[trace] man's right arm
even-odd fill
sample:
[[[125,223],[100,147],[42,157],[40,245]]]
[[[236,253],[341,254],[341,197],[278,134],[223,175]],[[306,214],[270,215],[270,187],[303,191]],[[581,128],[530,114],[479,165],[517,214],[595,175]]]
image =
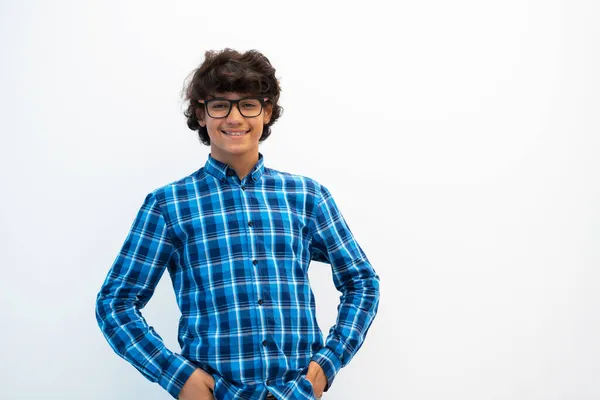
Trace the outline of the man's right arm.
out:
[[[157,200],[156,193],[152,192],[147,196],[133,223],[120,252],[109,271],[97,297],[95,312],[98,324],[109,344],[116,353],[130,363],[148,379],[159,384],[175,398],[179,396],[182,388],[196,370],[196,366],[182,356],[167,349],[161,337],[147,323],[140,311],[147,304],[167,266],[174,248],[167,232],[167,225]]]

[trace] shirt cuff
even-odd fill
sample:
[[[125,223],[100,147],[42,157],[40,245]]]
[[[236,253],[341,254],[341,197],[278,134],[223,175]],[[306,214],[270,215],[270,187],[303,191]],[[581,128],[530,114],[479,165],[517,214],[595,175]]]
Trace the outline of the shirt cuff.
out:
[[[341,367],[341,361],[337,355],[333,351],[326,347],[324,347],[312,356],[311,361],[314,361],[320,365],[324,372],[327,379],[327,383],[324,392],[328,391],[336,375]]]
[[[189,361],[179,354],[172,353],[169,365],[162,373],[158,382],[160,386],[164,388],[173,398],[177,399],[182,388],[192,374],[197,368],[194,364]]]

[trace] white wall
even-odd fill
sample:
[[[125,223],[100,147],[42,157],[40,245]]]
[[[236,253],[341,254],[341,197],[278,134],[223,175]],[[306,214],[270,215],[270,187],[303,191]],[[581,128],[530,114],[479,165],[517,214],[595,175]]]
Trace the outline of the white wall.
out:
[[[185,77],[202,61],[205,49],[259,49],[270,58],[282,83],[285,112],[261,150],[269,167],[313,177],[329,187],[381,279],[381,308],[362,349],[323,398],[330,400],[363,399],[600,399],[600,250],[600,144],[599,133],[600,7],[598,1],[552,0],[369,2],[270,2],[28,1],[0,1],[1,260],[0,297],[0,399],[170,399],[169,395],[113,353],[96,325],[94,299],[147,192],[190,173],[204,164],[208,151],[185,125],[180,94]],[[143,314],[176,352],[178,311],[167,274]],[[338,298],[327,265],[314,263],[311,272],[323,332],[334,322]]]

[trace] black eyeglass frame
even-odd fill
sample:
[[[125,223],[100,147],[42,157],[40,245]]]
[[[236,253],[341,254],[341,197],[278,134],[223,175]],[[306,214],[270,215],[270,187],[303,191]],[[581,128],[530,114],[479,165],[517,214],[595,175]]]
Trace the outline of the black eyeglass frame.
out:
[[[204,105],[205,110],[210,117],[214,119],[220,119],[227,118],[231,112],[234,104],[237,108],[239,113],[245,118],[254,118],[260,116],[264,108],[266,102],[270,100],[270,99],[266,97],[256,96],[247,97],[241,98],[237,100],[233,100],[219,97],[203,100],[198,100],[199,103]],[[238,103],[245,100],[258,100],[261,106],[261,108],[257,115],[251,116],[246,116],[241,110]],[[228,101],[230,105],[227,114],[223,116],[217,117],[213,117],[208,110],[209,108],[209,104],[214,101]]]

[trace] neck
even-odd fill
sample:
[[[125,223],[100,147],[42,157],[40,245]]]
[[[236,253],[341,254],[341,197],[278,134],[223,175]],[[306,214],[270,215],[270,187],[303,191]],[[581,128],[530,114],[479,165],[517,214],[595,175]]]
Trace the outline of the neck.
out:
[[[215,159],[226,164],[234,170],[237,174],[240,180],[250,173],[258,161],[259,157],[258,152],[251,152],[240,154],[221,154],[218,152],[211,150],[211,156]]]

